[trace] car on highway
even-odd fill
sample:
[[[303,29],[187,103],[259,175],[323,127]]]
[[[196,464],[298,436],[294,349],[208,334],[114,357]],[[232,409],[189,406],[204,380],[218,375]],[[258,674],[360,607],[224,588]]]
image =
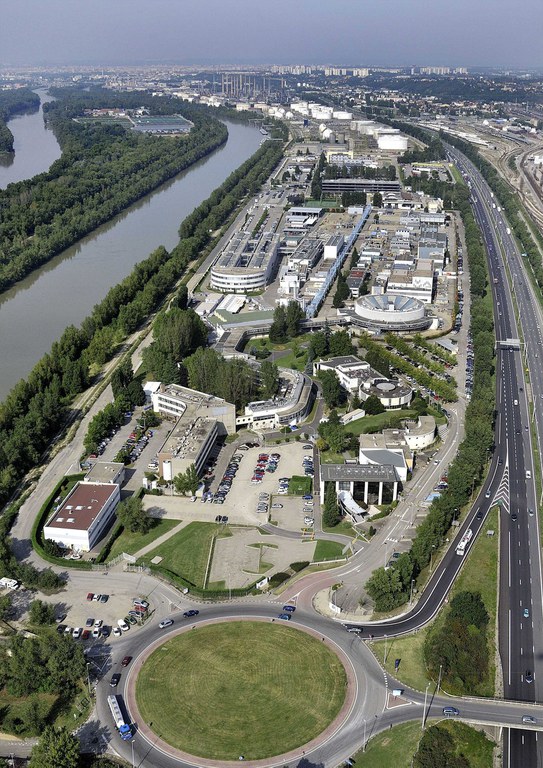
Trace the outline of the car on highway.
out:
[[[121,678],[121,674],[120,673],[116,673],[111,676],[110,683],[109,683],[111,687],[117,687],[118,684]]]
[[[517,521],[518,517],[517,513],[515,512],[514,511],[511,515],[512,522],[513,521]]]
[[[526,724],[534,724],[538,721],[532,716],[528,715],[523,715],[522,718],[522,722]]]
[[[491,494],[490,490],[487,490],[485,494],[485,498],[488,499],[490,498]]]
[[[192,609],[183,613],[183,616],[186,618],[190,618],[199,615],[199,610]]]
[[[128,655],[122,659],[121,664],[122,667],[127,667],[130,663],[132,659],[132,656],[128,656]]]
[[[529,618],[529,610],[528,608],[524,608],[523,613],[524,618]]]
[[[530,684],[533,682],[533,675],[531,671],[532,670],[526,670],[525,675],[524,677],[526,682]]]
[[[166,628],[174,623],[172,619],[163,619],[159,624],[159,628],[162,629]]]
[[[289,613],[282,613],[278,615],[278,618],[282,620],[289,621],[291,618],[291,614]]]

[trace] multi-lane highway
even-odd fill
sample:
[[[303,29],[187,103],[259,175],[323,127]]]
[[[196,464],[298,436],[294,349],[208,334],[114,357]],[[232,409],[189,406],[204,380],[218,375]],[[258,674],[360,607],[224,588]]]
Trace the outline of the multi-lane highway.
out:
[[[543,683],[541,632],[543,626],[538,508],[534,480],[535,474],[531,448],[530,409],[524,378],[525,368],[530,372],[531,398],[535,403],[536,421],[543,392],[543,380],[540,375],[541,321],[534,296],[515,242],[486,182],[472,164],[456,150],[449,147],[450,156],[471,183],[473,208],[482,232],[489,255],[489,270],[494,300],[497,346],[497,397],[496,452],[502,468],[502,479],[508,490],[508,503],[502,505],[501,530],[499,610],[499,645],[503,671],[504,695],[518,700],[539,701]],[[505,740],[505,765],[527,768],[543,765],[543,745],[536,735],[527,736],[515,730],[510,732]],[[517,325],[508,276],[512,278],[521,334]]]

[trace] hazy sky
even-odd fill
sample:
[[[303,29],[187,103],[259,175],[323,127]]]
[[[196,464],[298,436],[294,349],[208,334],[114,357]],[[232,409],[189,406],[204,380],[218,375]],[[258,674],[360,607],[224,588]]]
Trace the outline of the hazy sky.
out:
[[[322,63],[384,65],[441,65],[543,67],[543,0],[522,0],[518,4],[511,0],[0,0],[0,64],[127,64],[145,62],[206,63]]]

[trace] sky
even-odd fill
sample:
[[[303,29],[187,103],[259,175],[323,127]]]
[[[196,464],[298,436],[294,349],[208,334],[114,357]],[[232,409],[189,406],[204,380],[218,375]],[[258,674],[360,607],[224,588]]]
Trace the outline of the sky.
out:
[[[543,0],[524,0],[517,4],[508,0],[0,0],[0,65],[113,65],[166,62],[180,64],[323,64],[385,66],[495,66],[517,68],[543,68]]]

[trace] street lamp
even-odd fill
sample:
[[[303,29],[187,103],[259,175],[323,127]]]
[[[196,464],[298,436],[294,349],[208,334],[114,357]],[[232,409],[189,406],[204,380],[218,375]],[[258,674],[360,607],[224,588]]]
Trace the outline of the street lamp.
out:
[[[364,727],[363,746],[363,752],[367,751],[366,750],[366,720],[364,719]]]
[[[132,768],[135,768],[134,755],[134,745],[135,741],[133,738],[131,742],[132,756]]]
[[[412,578],[411,582],[410,597],[409,602],[410,606],[412,604],[413,594],[413,588],[416,580]]]
[[[427,697],[428,689],[431,683],[429,682],[426,687],[425,693],[424,706],[422,717],[421,730],[424,730],[425,724],[426,715]]]
[[[90,676],[89,672],[90,662],[86,662],[87,675],[87,679],[88,689],[89,698],[91,698],[91,691]]]

